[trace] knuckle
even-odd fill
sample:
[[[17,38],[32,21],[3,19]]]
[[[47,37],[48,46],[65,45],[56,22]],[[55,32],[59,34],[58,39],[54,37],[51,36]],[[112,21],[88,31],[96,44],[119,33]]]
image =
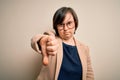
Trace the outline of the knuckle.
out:
[[[55,51],[55,50],[54,46],[52,49],[51,47],[51,51]]]
[[[43,45],[46,44],[48,36],[43,36],[45,37],[42,37],[39,43],[41,44],[39,45]]]
[[[48,52],[48,54],[53,56],[56,55],[56,52]]]
[[[43,45],[45,41],[45,40],[44,36],[40,41],[40,44]]]
[[[51,46],[47,46],[47,51],[53,52],[54,50],[55,49]]]
[[[53,55],[56,55],[56,52],[53,52]]]
[[[43,45],[44,43],[44,41],[40,40],[40,45]]]
[[[53,45],[55,45],[55,42],[53,41],[50,43]]]
[[[53,41],[50,41],[49,44],[52,45],[53,45]]]

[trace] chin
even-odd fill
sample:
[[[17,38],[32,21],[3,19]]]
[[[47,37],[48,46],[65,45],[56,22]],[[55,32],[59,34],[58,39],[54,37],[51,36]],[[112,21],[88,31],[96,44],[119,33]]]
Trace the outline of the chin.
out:
[[[68,40],[72,37],[70,36],[66,36],[65,35],[64,40]]]

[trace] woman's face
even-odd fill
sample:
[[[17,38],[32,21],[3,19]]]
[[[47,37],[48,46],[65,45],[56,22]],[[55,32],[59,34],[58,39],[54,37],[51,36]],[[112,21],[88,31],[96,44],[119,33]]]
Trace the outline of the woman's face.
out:
[[[68,40],[72,38],[74,34],[75,30],[75,23],[72,15],[69,11],[68,13],[66,13],[64,21],[63,20],[62,24],[58,24],[57,27],[59,35],[62,40]]]

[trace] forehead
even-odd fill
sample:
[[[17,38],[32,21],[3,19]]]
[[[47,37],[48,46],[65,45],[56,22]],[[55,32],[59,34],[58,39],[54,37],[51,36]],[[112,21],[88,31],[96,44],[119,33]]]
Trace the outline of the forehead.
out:
[[[64,23],[72,20],[73,22],[74,18],[73,20],[73,15],[69,12],[67,12],[65,16],[65,18],[63,22]]]

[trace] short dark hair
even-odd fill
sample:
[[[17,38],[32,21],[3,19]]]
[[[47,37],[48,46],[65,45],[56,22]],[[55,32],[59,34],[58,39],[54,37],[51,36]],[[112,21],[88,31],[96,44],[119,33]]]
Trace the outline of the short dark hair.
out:
[[[57,36],[59,36],[58,30],[57,29],[57,25],[62,23],[64,21],[66,13],[69,12],[72,14],[75,24],[75,31],[77,29],[78,25],[78,18],[75,12],[72,8],[68,7],[62,7],[56,11],[53,17],[53,28],[55,31]]]

